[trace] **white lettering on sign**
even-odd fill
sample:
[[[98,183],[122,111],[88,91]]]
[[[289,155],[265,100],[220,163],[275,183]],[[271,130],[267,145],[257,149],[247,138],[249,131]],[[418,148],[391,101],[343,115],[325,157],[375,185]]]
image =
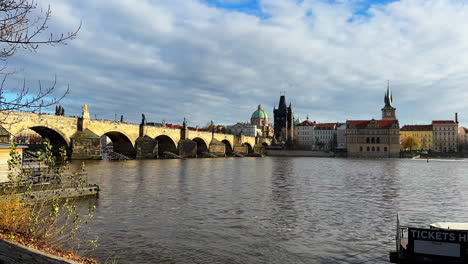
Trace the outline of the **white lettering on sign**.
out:
[[[412,238],[415,239],[429,240],[432,241],[451,242],[468,243],[468,232],[444,231],[440,230],[420,229],[409,229]]]
[[[466,233],[459,233],[459,242],[467,242],[468,240],[468,234]]]

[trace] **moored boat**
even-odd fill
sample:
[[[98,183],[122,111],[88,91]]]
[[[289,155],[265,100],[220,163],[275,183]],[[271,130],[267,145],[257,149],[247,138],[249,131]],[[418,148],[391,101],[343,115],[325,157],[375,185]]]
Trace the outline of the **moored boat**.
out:
[[[446,222],[439,222],[431,224],[428,228],[421,228],[405,226],[400,225],[399,219],[397,215],[396,246],[396,251],[390,252],[390,262],[395,263],[468,263],[468,223]]]

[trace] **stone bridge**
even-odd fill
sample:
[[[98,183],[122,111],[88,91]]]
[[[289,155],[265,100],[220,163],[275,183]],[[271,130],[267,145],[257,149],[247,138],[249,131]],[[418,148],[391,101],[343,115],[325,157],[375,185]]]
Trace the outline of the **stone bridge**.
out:
[[[53,146],[66,148],[72,159],[101,159],[101,147],[100,138],[104,135],[110,138],[113,144],[113,151],[134,158],[157,158],[162,156],[164,152],[168,151],[183,157],[198,157],[204,152],[209,152],[219,156],[224,156],[233,152],[244,154],[255,152],[259,153],[263,151],[263,147],[271,144],[270,139],[256,137],[240,136],[202,131],[189,130],[185,121],[182,129],[177,129],[160,126],[147,125],[145,121],[140,124],[102,120],[95,120],[91,119],[86,105],[81,117],[71,117],[23,112],[8,112],[0,111],[0,117],[4,128],[9,132],[11,142],[18,135],[29,129],[50,140]]]

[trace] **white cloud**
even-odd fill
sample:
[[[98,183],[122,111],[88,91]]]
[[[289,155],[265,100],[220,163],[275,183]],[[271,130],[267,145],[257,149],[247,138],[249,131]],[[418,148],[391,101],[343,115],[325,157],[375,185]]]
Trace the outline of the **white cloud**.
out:
[[[468,82],[468,6],[457,0],[404,0],[382,5],[371,6],[366,15],[354,14],[359,1],[346,1],[336,2],[312,0],[297,1],[283,0],[260,0],[261,11],[269,15],[266,19],[247,14],[208,6],[197,0],[137,0],[107,1],[86,0],[77,2],[52,1],[51,6],[54,15],[50,23],[71,30],[82,20],[83,27],[77,39],[65,46],[40,48],[36,54],[27,54],[16,59],[12,64],[27,67],[28,78],[33,80],[58,75],[60,81],[71,84],[73,100],[89,103],[91,111],[95,110],[105,117],[113,119],[116,112],[138,121],[141,113],[147,113],[148,118],[157,121],[163,118],[171,122],[180,122],[185,115],[193,125],[203,124],[212,119],[228,123],[247,120],[258,104],[263,104],[267,110],[278,103],[279,91],[287,89],[287,99],[292,101],[294,110],[298,115],[319,121],[342,121],[347,119],[379,117],[387,78],[391,80],[397,112],[402,123],[418,120],[444,119],[453,117],[453,111],[459,111],[463,123],[464,112],[468,116],[468,107],[463,101],[468,98],[464,85]],[[79,108],[74,106],[68,113],[79,113]]]

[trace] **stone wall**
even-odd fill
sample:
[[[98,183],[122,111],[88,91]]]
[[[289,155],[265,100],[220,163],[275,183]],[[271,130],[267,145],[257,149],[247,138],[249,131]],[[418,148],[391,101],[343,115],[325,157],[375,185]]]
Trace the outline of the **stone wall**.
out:
[[[58,257],[33,249],[23,246],[13,242],[7,241],[0,239],[0,264],[79,264],[79,263]]]
[[[158,154],[158,142],[154,139],[150,137],[146,136],[142,136],[144,137],[139,137],[136,141],[135,145],[136,151],[136,158],[139,159],[150,159],[157,158]]]
[[[183,158],[196,158],[197,156],[197,144],[195,141],[189,140],[180,140],[179,145],[179,156],[181,156]]]

